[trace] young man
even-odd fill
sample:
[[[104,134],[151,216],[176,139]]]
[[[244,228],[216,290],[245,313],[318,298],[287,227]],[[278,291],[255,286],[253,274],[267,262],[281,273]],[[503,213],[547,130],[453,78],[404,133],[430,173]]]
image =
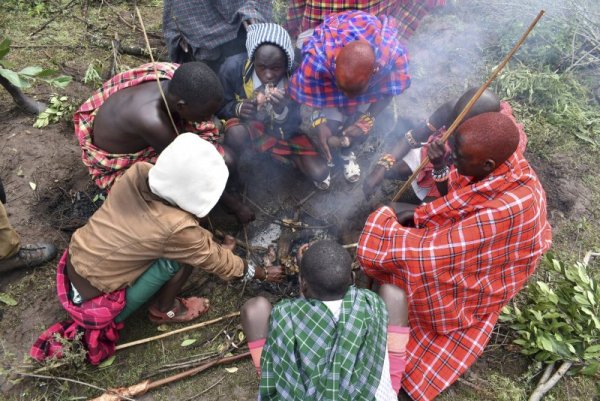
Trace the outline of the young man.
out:
[[[403,387],[414,401],[432,400],[466,371],[484,350],[502,308],[515,296],[535,270],[541,256],[551,245],[551,228],[547,221],[545,193],[535,173],[519,150],[519,130],[510,118],[498,112],[489,112],[472,117],[461,124],[451,138],[455,168],[449,169],[445,161],[442,144],[430,147],[435,180],[447,187],[447,195],[420,206],[401,204],[381,208],[370,215],[359,240],[357,257],[365,273],[379,282],[395,284],[406,291],[410,307],[411,338],[408,345],[408,362]]]
[[[238,155],[251,143],[255,150],[261,152],[268,152],[275,158],[285,163],[295,165],[321,189],[327,189],[329,185],[328,171],[325,160],[317,153],[307,136],[298,133],[300,124],[299,107],[295,102],[290,102],[287,93],[288,79],[294,60],[294,52],[289,35],[281,26],[271,23],[249,25],[246,45],[248,52],[228,58],[221,68],[219,74],[224,90],[225,104],[218,113],[219,117],[226,119],[225,144],[236,151]]]
[[[428,149],[426,145],[438,139],[453,122],[476,92],[478,88],[472,88],[467,91],[456,101],[447,102],[438,108],[428,119],[407,132],[395,142],[390,152],[381,156],[363,183],[363,190],[366,196],[371,196],[384,178],[395,179],[407,179],[420,164]],[[520,152],[524,153],[528,141],[522,125],[517,122],[512,113],[512,109],[507,101],[500,101],[492,91],[486,89],[463,120],[487,112],[499,112],[510,118],[518,129],[520,137],[519,148]],[[440,195],[432,175],[433,165],[430,163],[421,170],[418,177],[412,184],[412,189],[420,200],[433,199],[438,198]],[[451,165],[450,149],[446,147],[447,162]]]
[[[2,182],[0,179],[0,274],[23,268],[38,266],[54,258],[57,253],[56,247],[52,244],[43,242],[34,244],[21,245],[19,236],[9,223],[6,210],[3,205],[6,201],[6,196]]]
[[[281,301],[274,308],[264,297],[250,299],[242,308],[242,325],[247,337],[254,364],[260,377],[259,400],[396,400],[405,364],[404,358],[409,335],[406,298],[403,291],[392,285],[382,285],[378,296],[370,291],[353,287],[352,259],[346,250],[335,242],[326,240],[313,243],[302,257],[300,264],[300,298]]]
[[[399,42],[395,20],[384,16],[376,17],[361,11],[347,11],[326,17],[302,47],[303,60],[301,66],[294,74],[290,82],[290,93],[292,98],[302,105],[303,130],[312,140],[329,163],[334,159],[330,148],[341,147],[341,157],[344,163],[344,176],[351,183],[360,179],[360,170],[353,148],[365,140],[373,127],[377,116],[389,105],[393,96],[398,95],[410,86],[407,51]]]
[[[31,355],[38,360],[60,353],[60,347],[54,339],[55,332],[72,339],[80,329],[84,331],[83,340],[88,350],[88,360],[95,365],[112,354],[124,321],[129,315],[156,294],[148,309],[150,320],[157,324],[190,321],[205,313],[209,306],[208,299],[195,297],[181,298],[177,296],[193,269],[197,267],[227,280],[238,278],[280,281],[284,275],[280,267],[262,268],[247,264],[232,252],[235,242],[231,237],[222,246],[213,241],[212,234],[200,226],[198,219],[205,217],[217,202],[225,187],[229,173],[222,157],[213,145],[189,132],[178,136],[159,156],[155,165],[145,162],[136,163],[116,182],[103,205],[90,219],[86,225],[76,231],[58,266],[57,283],[59,299],[74,321],[60,323],[48,329],[32,347]]]
[[[154,163],[158,155],[180,132],[193,132],[215,145],[230,167],[234,168],[230,152],[220,144],[221,140],[219,130],[212,121],[212,117],[219,107],[223,98],[223,91],[217,76],[205,63],[193,62],[181,65],[167,63],[155,63],[156,70],[150,63],[117,75],[107,82],[89,99],[79,109],[74,116],[75,132],[82,150],[82,159],[99,188],[109,190],[117,178],[136,162],[143,161]],[[228,193],[224,193],[222,201],[229,209],[233,210],[240,221],[245,223],[253,219],[252,211]],[[161,95],[157,80],[157,75],[166,100],[166,104]]]

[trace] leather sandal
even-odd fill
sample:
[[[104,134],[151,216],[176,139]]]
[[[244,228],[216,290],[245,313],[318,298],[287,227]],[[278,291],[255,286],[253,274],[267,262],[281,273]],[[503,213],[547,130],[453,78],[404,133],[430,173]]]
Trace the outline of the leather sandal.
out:
[[[148,307],[148,316],[150,321],[155,324],[175,323],[188,322],[195,319],[208,312],[210,306],[207,298],[192,297],[186,298],[176,297],[175,306],[170,310],[166,312],[162,312],[154,305]]]

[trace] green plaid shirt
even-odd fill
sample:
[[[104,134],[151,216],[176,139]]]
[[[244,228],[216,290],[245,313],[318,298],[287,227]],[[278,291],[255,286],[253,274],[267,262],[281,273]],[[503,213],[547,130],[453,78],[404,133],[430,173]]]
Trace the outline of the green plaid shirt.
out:
[[[381,298],[367,290],[350,287],[344,297],[338,323],[324,303],[315,299],[294,299],[280,302],[272,309],[268,338],[262,353],[259,400],[316,400],[323,401],[334,400],[373,401],[379,384],[385,355],[387,338],[387,310]]]

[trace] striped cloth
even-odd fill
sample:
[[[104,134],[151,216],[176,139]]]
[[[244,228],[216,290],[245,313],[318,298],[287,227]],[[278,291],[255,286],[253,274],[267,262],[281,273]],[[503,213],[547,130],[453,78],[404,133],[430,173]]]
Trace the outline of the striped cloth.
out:
[[[72,319],[54,324],[40,335],[30,350],[30,356],[39,362],[49,358],[62,358],[63,345],[56,339],[57,335],[68,340],[74,340],[79,333],[84,332],[81,340],[87,351],[87,359],[92,365],[97,365],[114,354],[116,345],[119,338],[119,331],[124,327],[124,323],[115,323],[114,320],[126,306],[126,290],[122,289],[90,299],[79,305],[73,304],[69,297],[70,282],[66,272],[68,253],[68,248],[62,256],[57,267],[57,290],[59,301]]]
[[[387,311],[384,303],[377,295],[367,290],[351,287],[344,296],[337,325],[331,312],[323,302],[313,299],[296,299],[282,301],[273,308],[269,325],[269,335],[262,353],[259,400],[310,400],[335,401],[340,400],[373,401],[380,381],[385,356],[387,339]]]
[[[407,41],[417,28],[422,18],[434,8],[446,5],[446,0],[320,0],[291,0],[288,7],[286,27],[291,36],[295,38],[301,33],[319,25],[327,15],[349,10],[360,10],[376,16],[383,15],[392,16],[399,20],[399,35]]]
[[[522,155],[517,151],[488,177],[474,184],[453,170],[450,175],[450,191],[446,196],[417,208],[414,220],[417,228],[402,227],[398,222],[392,209],[384,206],[370,215],[359,240],[358,259],[366,274],[381,282],[393,283],[406,291],[409,303],[409,321],[412,332],[407,348],[408,354],[407,368],[402,386],[415,401],[431,400],[456,380],[480,356],[489,340],[500,311],[521,288],[535,269],[541,256],[551,246],[551,228],[546,219],[545,193],[535,173]]]
[[[384,16],[376,17],[360,11],[349,11],[328,16],[302,47],[303,60],[299,69],[295,72],[290,81],[289,90],[291,97],[299,103],[318,108],[333,107],[344,110],[348,115],[353,113],[359,105],[376,102],[386,97],[400,94],[410,86],[410,78],[408,74],[408,57],[405,49],[398,40],[398,33],[395,20]],[[340,48],[349,43],[358,40],[364,40],[370,43],[375,52],[378,70],[372,77],[365,93],[353,98],[346,97],[335,85],[334,76],[336,55]]]
[[[106,83],[75,112],[73,122],[74,120],[75,133],[82,151],[82,161],[88,168],[90,174],[98,187],[102,189],[109,189],[117,178],[121,175],[134,163],[141,161],[155,163],[158,155],[153,148],[149,147],[134,153],[126,154],[112,154],[93,145],[93,125],[97,111],[110,96],[123,89],[131,87],[150,81],[155,81],[157,76],[151,63],[145,64],[137,68],[116,75]],[[220,139],[218,130],[212,122],[203,122],[199,123],[185,122],[181,132],[194,132],[215,145],[222,155],[224,150],[217,143]],[[172,63],[155,63],[159,79],[172,79],[174,72],[180,65]]]
[[[273,44],[279,46],[284,52],[286,54],[288,71],[291,72],[294,61],[294,50],[290,36],[284,28],[277,24],[273,23],[262,23],[258,24],[253,24],[248,27],[246,42],[246,47],[249,60],[254,60],[254,54],[258,47],[264,44]]]

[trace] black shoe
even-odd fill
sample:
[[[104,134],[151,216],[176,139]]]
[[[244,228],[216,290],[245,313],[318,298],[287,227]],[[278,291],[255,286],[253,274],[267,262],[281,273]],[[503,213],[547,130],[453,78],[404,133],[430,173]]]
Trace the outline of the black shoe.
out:
[[[0,261],[0,273],[4,273],[15,269],[33,267],[40,265],[56,257],[57,253],[57,249],[53,244],[47,243],[38,243],[34,244],[29,244],[21,246],[17,254],[9,258]]]

